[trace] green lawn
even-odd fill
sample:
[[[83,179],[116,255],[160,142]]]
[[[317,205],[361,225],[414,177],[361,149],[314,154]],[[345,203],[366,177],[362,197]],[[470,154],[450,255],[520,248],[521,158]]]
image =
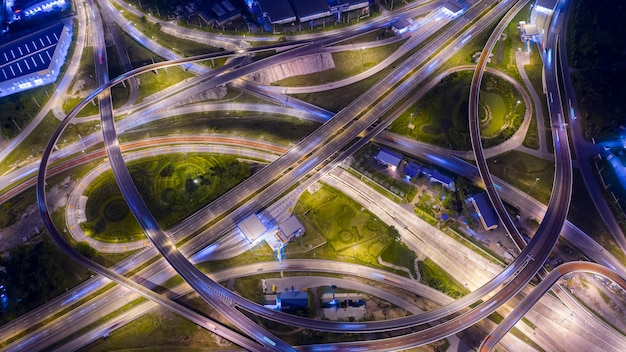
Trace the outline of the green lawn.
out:
[[[199,351],[214,350],[233,347],[230,343],[224,341],[207,330],[199,327],[194,323],[190,321],[163,309],[159,309],[151,311],[128,324],[113,331],[107,339],[99,339],[78,351],[107,351],[120,350],[146,351],[150,350],[185,351]],[[222,342],[223,346],[217,343],[218,339]]]
[[[342,193],[328,186],[324,186],[313,194],[304,191],[295,208],[295,212],[305,228],[305,236],[311,234],[324,237],[328,242],[305,255],[317,258],[340,259],[362,262],[379,267],[377,258],[388,244],[395,239],[397,232],[385,224],[370,212],[355,201],[347,197]]]
[[[470,292],[469,290],[459,283],[430,259],[426,258],[425,260],[417,262],[421,275],[421,281],[430,286],[452,297],[457,298],[462,296]]]
[[[524,48],[526,44],[521,41],[518,28],[517,27],[520,21],[528,21],[528,17],[532,6],[530,2],[526,7],[519,11],[517,15],[512,19],[503,32],[503,36],[497,42],[492,52],[493,55],[488,66],[494,67],[514,77],[520,82],[520,77],[516,67],[515,52],[520,48]]]
[[[46,103],[54,89],[53,85],[46,85],[22,92],[2,97],[0,100],[0,125],[1,138],[8,140],[18,135],[23,128],[39,113],[40,107]]]
[[[545,204],[549,201],[551,191],[554,177],[554,162],[549,161],[517,151],[514,150],[504,153],[488,160],[489,169],[492,175],[496,176],[502,179],[506,182],[523,191],[528,193],[533,197]]]
[[[185,79],[194,75],[177,66],[164,69],[158,69],[156,74],[152,71],[138,75],[137,80],[139,81],[138,100],[140,102],[146,97],[156,92],[160,91]],[[125,50],[128,54],[132,67],[136,68],[164,60],[138,43],[124,32],[120,28],[119,36],[123,43]]]
[[[223,133],[252,138],[284,145],[289,145],[305,137],[319,127],[318,123],[289,116],[273,115],[244,111],[237,111],[221,112],[217,111],[180,116],[155,121],[139,127],[140,132],[131,132],[126,133],[133,138],[145,138],[147,128],[150,136],[158,136],[188,133],[192,134],[205,133]]]
[[[415,275],[416,274],[414,262],[416,258],[416,254],[410,249],[402,242],[398,240],[394,240],[382,251],[380,256],[383,261],[407,268]]]
[[[533,47],[530,58],[530,64],[523,67],[527,74],[527,75],[539,97],[542,106],[535,106],[535,111],[541,110],[544,117],[544,124],[548,151],[552,151],[553,147],[552,140],[546,96],[543,94],[542,79],[543,63],[536,47]],[[538,131],[536,118],[533,118],[527,135],[523,143],[527,147],[535,149],[539,149]]]
[[[175,154],[164,157],[153,157],[130,163],[129,168],[134,181],[152,213],[163,228],[168,228],[195,212],[252,174],[250,165],[239,161],[233,156],[190,154]],[[85,211],[88,221],[81,224],[88,234],[104,241],[121,242],[143,238],[143,234],[133,215],[129,210],[113,178],[112,172],[108,171],[96,179],[85,191],[88,199]]]
[[[50,137],[60,122],[53,115],[50,111],[46,116],[35,128],[32,133],[27,136],[22,143],[3,159],[0,165],[0,169],[3,174],[9,172],[39,159],[43,152],[43,150],[48,142]]]
[[[391,124],[390,131],[429,143],[458,150],[471,150],[467,113],[469,88],[471,80],[472,71],[453,73],[446,77],[415,104],[404,112]],[[516,103],[522,100],[520,95],[510,83],[490,74],[486,74],[483,80],[480,99],[479,114],[481,133],[484,145],[488,147],[502,142],[514,134],[521,124],[525,108],[523,103]]]
[[[329,69],[319,73],[315,73],[290,77],[284,79],[273,83],[273,85],[284,86],[303,86],[323,84],[338,81],[356,75],[369,69],[383,61],[399,48],[405,41],[401,41],[383,46],[331,53],[336,68]]]

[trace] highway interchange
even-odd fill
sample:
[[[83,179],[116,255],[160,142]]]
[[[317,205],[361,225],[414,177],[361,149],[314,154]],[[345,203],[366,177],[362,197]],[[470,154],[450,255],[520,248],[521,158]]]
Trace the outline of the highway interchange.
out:
[[[347,150],[336,154],[347,144],[386,114],[412,89],[425,80],[463,44],[466,38],[474,36],[514,6],[512,0],[493,4],[484,1],[464,12],[462,19],[475,23],[469,27],[459,18],[446,30],[396,67],[387,77],[341,111],[312,134],[287,151],[262,170],[192,217],[166,232],[162,231],[151,216],[136,190],[125,165],[113,120],[108,88],[137,74],[157,68],[203,60],[216,54],[161,63],[135,70],[108,82],[106,65],[99,65],[100,88],[93,92],[65,118],[44,153],[43,161],[39,167],[37,190],[40,208],[46,226],[66,253],[95,272],[131,289],[149,299],[170,308],[249,350],[288,350],[292,348],[245,317],[235,306],[276,321],[321,331],[350,332],[388,331],[430,323],[433,327],[394,338],[323,346],[327,349],[346,350],[389,350],[406,348],[439,340],[464,329],[485,318],[521,290],[539,270],[554,246],[564,224],[571,193],[571,158],[555,67],[546,66],[547,91],[557,99],[550,99],[549,108],[552,121],[556,161],[555,187],[543,221],[537,233],[515,261],[493,279],[463,298],[431,311],[391,321],[344,323],[311,320],[270,311],[225,289],[214,280],[206,277],[187,260],[209,243],[216,240],[242,218],[273,202],[276,194],[281,194],[299,180],[304,183],[317,181],[352,152],[371,139],[384,138],[384,129],[393,119],[385,119]],[[234,322],[255,342],[226,328],[219,328],[214,322],[187,310],[113,271],[88,262],[63,241],[47,213],[45,185],[48,161],[56,141],[65,127],[82,107],[97,96],[100,100],[101,122],[107,154],[121,189],[154,246],[139,253],[143,258],[135,256],[127,265],[115,269],[123,272],[155,255],[155,247],[195,291]],[[305,38],[296,46],[268,58],[206,74],[199,84],[162,100],[162,106],[169,106],[179,98],[177,94],[196,94],[208,88],[228,83],[250,73],[285,60],[319,51],[325,46],[369,30],[365,27],[343,32],[340,36],[309,42]],[[481,300],[485,302],[468,312],[436,325],[435,321],[460,311]],[[548,55],[556,55],[558,35],[548,36]],[[198,235],[179,249],[174,244],[189,234],[201,231]],[[201,226],[221,214],[225,217],[208,228]],[[578,264],[574,270],[596,271],[592,265]],[[225,56],[247,53],[248,48],[218,54]],[[315,173],[316,167],[329,158],[333,158],[320,172]],[[621,263],[608,264],[623,276]],[[479,164],[480,175],[485,179],[490,173]],[[555,16],[552,33],[562,27]],[[317,346],[298,346],[299,350],[316,350]],[[154,105],[148,112],[154,114],[161,109]],[[469,101],[477,101],[477,88]],[[107,56],[104,51],[96,54],[97,58]],[[493,181],[483,181],[486,185],[493,186]],[[556,58],[548,58],[546,62],[555,62]],[[483,151],[479,145],[473,152]],[[515,6],[521,7],[524,2],[517,2]],[[235,203],[231,199],[248,201]],[[36,337],[30,341],[41,343]]]

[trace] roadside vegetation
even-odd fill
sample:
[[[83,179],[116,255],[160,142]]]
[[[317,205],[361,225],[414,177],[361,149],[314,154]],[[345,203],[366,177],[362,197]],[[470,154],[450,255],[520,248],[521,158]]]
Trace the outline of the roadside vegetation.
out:
[[[289,77],[273,83],[273,85],[282,86],[306,86],[319,85],[339,81],[354,76],[371,68],[382,62],[400,48],[404,41],[405,40],[381,46],[363,49],[348,50],[339,52],[332,53],[332,57],[335,67],[322,72]]]
[[[504,30],[500,38],[497,42],[492,52],[492,56],[489,61],[488,65],[508,74],[509,75],[516,78],[517,81],[521,82],[521,77],[518,72],[515,58],[517,50],[525,50],[526,43],[522,42],[520,38],[518,26],[520,21],[524,21],[529,22],[530,12],[532,8],[532,4],[529,2],[524,8],[520,10],[516,16],[511,21]]]
[[[446,77],[430,91],[425,94],[420,100],[396,119],[390,127],[391,131],[402,135],[447,148],[458,150],[471,150],[467,113],[469,88],[472,72],[455,72]],[[493,75],[485,74],[481,91],[479,113],[481,136],[485,147],[497,145],[511,137],[517,130],[522,123],[525,107],[520,95],[511,84]]]
[[[502,179],[506,182],[535,198],[544,204],[548,203],[551,193],[554,176],[554,162],[545,160],[516,150],[512,150],[487,160],[491,174]]]
[[[0,304],[0,322],[5,323],[61,294],[66,291],[68,287],[73,287],[82,281],[88,274],[88,270],[75,264],[71,259],[66,256],[45,236],[39,236],[31,241],[13,248],[10,252],[8,257],[1,257],[0,264],[5,270],[0,271],[0,285],[5,287],[7,301]]]
[[[381,252],[380,256],[383,261],[402,267],[409,269],[415,278],[416,277],[415,266],[415,261],[417,257],[415,253],[405,244],[398,237],[393,241]]]
[[[625,7],[623,1],[617,0],[606,0],[599,7],[594,0],[579,0],[574,3],[571,16],[568,22],[567,41],[567,47],[569,63],[573,71],[571,73],[586,138],[590,140],[593,137],[602,139],[614,137],[620,125],[624,123],[624,113],[626,109],[626,87],[623,83],[626,79],[626,28],[623,24],[622,17]]]
[[[470,291],[457,281],[429,258],[427,258],[421,261],[418,261],[418,265],[421,275],[421,281],[429,286],[438,290],[454,298],[458,298],[469,293]]]
[[[139,317],[134,321],[119,328],[106,339],[99,339],[78,351],[88,351],[92,352],[120,350],[151,350],[190,351],[222,350],[236,348],[236,346],[229,342],[190,321],[162,308],[158,308]]]
[[[251,174],[251,168],[249,164],[239,161],[233,156],[193,154],[173,154],[166,157],[152,157],[129,163],[129,170],[146,204],[161,226],[166,229],[192,214],[233,187]],[[85,212],[88,221],[80,224],[87,234],[98,239],[111,242],[127,242],[145,237],[123,198],[110,170],[94,181],[84,193],[88,197]]]
[[[323,186],[314,193],[304,192],[295,207],[294,212],[305,228],[305,236],[312,234],[323,237],[327,243],[303,254],[308,258],[343,260],[379,267],[377,258],[387,245],[397,237],[397,231],[384,223],[369,211],[356,202],[337,190],[327,186]],[[285,258],[294,258],[289,253],[289,245],[285,251]]]
[[[180,66],[166,68],[144,73],[135,77],[139,82],[137,98],[138,102],[142,102],[144,98],[182,81],[185,79],[193,77],[194,75],[186,71]],[[155,54],[137,42],[120,29],[118,29],[120,39],[123,43],[125,52],[127,53],[133,68],[137,68],[157,62],[163,61],[163,58]],[[123,68],[117,67],[112,70],[123,73]]]
[[[318,123],[293,117],[245,111],[215,111],[174,117],[151,122],[125,133],[123,137],[130,139],[180,134],[219,133],[257,139],[283,145],[294,143],[305,137],[319,127]]]

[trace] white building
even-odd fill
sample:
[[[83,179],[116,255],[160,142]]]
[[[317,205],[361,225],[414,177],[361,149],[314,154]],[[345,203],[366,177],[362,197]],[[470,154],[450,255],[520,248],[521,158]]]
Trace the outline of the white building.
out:
[[[64,63],[71,41],[73,26],[71,20],[64,23],[58,23],[0,46],[0,97],[9,95],[54,82],[58,77],[61,68]]]

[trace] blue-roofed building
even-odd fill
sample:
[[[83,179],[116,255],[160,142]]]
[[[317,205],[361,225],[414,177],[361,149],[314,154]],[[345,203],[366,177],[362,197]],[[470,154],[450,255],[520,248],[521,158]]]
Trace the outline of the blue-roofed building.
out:
[[[473,205],[476,211],[483,226],[487,231],[495,229],[498,227],[498,218],[490,202],[487,197],[485,192],[484,192],[473,195],[471,199]]]
[[[281,292],[278,298],[278,303],[282,310],[289,309],[300,309],[308,307],[308,292],[296,291],[290,291],[286,292]]]
[[[57,79],[71,43],[72,29],[72,22],[68,21],[64,23],[58,23],[0,46],[0,97],[12,94],[54,82]]]
[[[382,163],[392,167],[395,168],[399,165],[402,160],[402,156],[399,154],[395,152],[390,151],[384,148],[381,148],[381,149],[375,158],[378,161]]]
[[[451,190],[454,190],[454,182],[452,178],[448,176],[444,175],[435,170],[434,169],[430,175],[430,181],[433,182],[440,184],[444,187]]]
[[[261,10],[263,14],[263,16],[267,18],[271,24],[281,24],[290,23],[296,21],[296,16],[288,0],[257,0],[256,2]]]
[[[405,175],[409,177],[409,178],[413,178],[417,177],[421,169],[421,166],[413,162],[410,162],[405,166],[404,171]]]
[[[330,5],[330,9],[332,13],[349,11],[369,7],[370,1],[368,0],[327,0],[329,5]]]
[[[326,0],[290,0],[295,13],[301,23],[305,22],[310,21],[328,16],[331,14],[329,4]]]

